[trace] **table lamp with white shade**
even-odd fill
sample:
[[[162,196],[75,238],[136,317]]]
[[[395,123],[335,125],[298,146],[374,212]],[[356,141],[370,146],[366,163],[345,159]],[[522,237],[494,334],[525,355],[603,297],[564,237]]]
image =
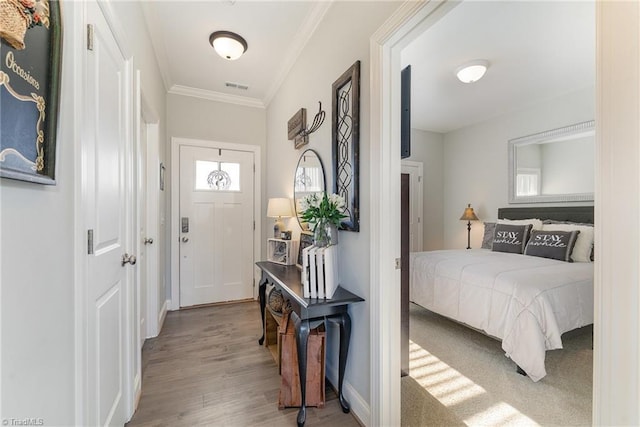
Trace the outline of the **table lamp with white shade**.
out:
[[[285,230],[284,222],[282,222],[282,218],[287,218],[292,216],[291,201],[287,198],[271,198],[268,202],[267,212],[267,216],[272,218],[276,218],[276,221],[274,225],[274,238],[281,238],[281,232]]]

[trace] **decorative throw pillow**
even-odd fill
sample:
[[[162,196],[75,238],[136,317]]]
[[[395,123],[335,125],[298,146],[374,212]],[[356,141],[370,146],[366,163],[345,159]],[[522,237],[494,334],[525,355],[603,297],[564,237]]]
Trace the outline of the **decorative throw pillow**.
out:
[[[516,220],[506,219],[498,219],[497,222],[498,224],[521,225],[531,224],[533,229],[539,230],[543,228],[543,221],[539,219],[535,218],[529,219]]]
[[[570,231],[555,231],[533,230],[529,241],[526,246],[524,253],[526,255],[555,259],[567,262],[573,262],[571,258],[571,254],[578,237],[580,231],[576,230]]]
[[[484,234],[482,242],[481,248],[486,249],[491,249],[492,247],[492,242],[493,242],[496,223],[494,222],[484,222]]]
[[[547,224],[545,223],[542,229],[545,231],[573,231],[575,230],[580,232],[577,238],[575,245],[571,254],[571,259],[575,262],[591,262],[594,242],[594,229],[592,225],[584,224],[558,223]]]
[[[532,226],[532,224],[520,225],[501,224],[496,224],[494,237],[492,245],[492,251],[513,253],[522,254],[527,243]]]

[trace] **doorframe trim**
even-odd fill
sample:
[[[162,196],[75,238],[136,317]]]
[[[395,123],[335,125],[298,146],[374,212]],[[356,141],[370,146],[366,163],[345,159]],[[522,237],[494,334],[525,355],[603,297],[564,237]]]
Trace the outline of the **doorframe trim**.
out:
[[[254,220],[255,226],[253,238],[253,261],[260,259],[261,251],[261,238],[262,234],[260,216],[261,208],[261,148],[257,145],[243,144],[179,137],[171,137],[171,214],[170,218],[171,224],[170,230],[171,272],[171,285],[170,310],[180,310],[179,261],[179,239],[180,231],[178,222],[179,214],[179,182],[180,160],[179,151],[181,146],[190,146],[206,148],[218,148],[237,151],[252,152],[254,157]],[[259,275],[254,263],[252,267],[253,285],[253,297],[256,298]]]
[[[440,1],[420,0],[404,2],[394,13],[370,38],[370,162],[371,192],[370,203],[371,223],[370,280],[371,284],[370,321],[371,328],[370,349],[371,374],[370,379],[370,391],[371,425],[400,425],[401,418],[400,403],[400,336],[397,332],[400,328],[400,270],[395,269],[395,259],[400,257],[400,236],[390,224],[400,224],[400,177],[401,168],[400,149],[400,110],[394,106],[400,105],[400,52],[412,40],[436,22],[458,3],[452,0]]]

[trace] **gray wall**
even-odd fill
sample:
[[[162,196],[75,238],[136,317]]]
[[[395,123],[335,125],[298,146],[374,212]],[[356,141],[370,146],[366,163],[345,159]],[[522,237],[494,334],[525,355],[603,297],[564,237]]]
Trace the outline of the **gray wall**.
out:
[[[167,144],[167,156],[171,158],[171,137],[178,137],[239,144],[257,145],[261,147],[261,159],[258,160],[262,167],[261,185],[263,210],[266,214],[265,190],[266,186],[266,169],[265,165],[266,153],[266,109],[219,102],[205,99],[173,94],[169,94],[167,98],[168,139]],[[263,254],[265,256],[267,231],[263,226]],[[168,169],[167,182],[171,182],[171,159],[167,162]],[[170,289],[167,289],[167,297],[171,298]],[[171,263],[169,258],[166,262],[170,269]],[[170,187],[167,192],[170,198]],[[167,277],[171,277],[170,272]]]
[[[47,425],[73,425],[75,413],[74,317],[77,306],[74,300],[74,263],[83,261],[74,259],[74,238],[76,219],[74,215],[74,186],[78,178],[75,173],[75,155],[82,142],[74,127],[78,120],[73,109],[82,114],[81,94],[74,91],[75,84],[83,79],[73,67],[81,64],[81,55],[84,33],[74,39],[74,29],[85,27],[80,14],[74,15],[83,9],[83,3],[65,2],[62,6],[62,17],[64,30],[60,113],[57,142],[57,185],[43,186],[5,179],[0,180],[1,250],[0,254],[1,302],[1,348],[2,396],[0,417],[22,419],[26,417],[42,418]],[[128,44],[135,55],[137,68],[142,70],[144,92],[163,124],[165,115],[165,97],[158,70],[138,3],[114,2],[114,9],[121,19]],[[165,137],[163,127],[160,136]]]
[[[595,95],[594,88],[590,87],[577,92],[570,93],[544,103],[444,134],[444,248],[466,248],[467,231],[465,224],[459,219],[467,203],[471,203],[480,221],[472,224],[471,239],[471,246],[477,249],[481,245],[483,229],[481,221],[494,221],[497,216],[497,209],[508,205],[508,140],[585,121],[595,119]]]
[[[416,129],[411,129],[411,155],[407,160],[423,162],[423,251],[442,249],[444,236],[443,209],[444,200],[443,183],[444,176],[443,165],[444,147],[443,143],[444,139],[443,134]]]

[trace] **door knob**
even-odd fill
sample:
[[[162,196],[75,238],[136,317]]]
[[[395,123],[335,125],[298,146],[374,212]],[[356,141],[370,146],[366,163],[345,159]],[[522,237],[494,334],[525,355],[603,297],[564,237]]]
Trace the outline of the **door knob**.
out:
[[[187,237],[182,237],[182,242],[186,243],[187,242],[189,241],[189,238]]]
[[[126,253],[122,255],[121,264],[123,266],[128,263],[131,265],[135,265],[137,260],[135,255],[130,255]]]
[[[153,238],[145,238],[143,242],[145,245],[149,244],[153,244]]]

